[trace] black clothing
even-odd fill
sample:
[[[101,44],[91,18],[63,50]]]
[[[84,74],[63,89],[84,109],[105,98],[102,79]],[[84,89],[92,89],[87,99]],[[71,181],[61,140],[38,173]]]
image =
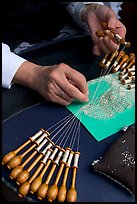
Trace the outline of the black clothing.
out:
[[[2,17],[3,26],[2,33],[2,42],[9,44],[14,41],[26,41],[31,43],[35,43],[40,41],[43,40],[50,40],[57,36],[59,34],[59,30],[66,24],[72,20],[69,14],[66,10],[66,5],[55,1],[54,2],[50,0],[49,1],[45,0],[31,1],[33,0],[4,0],[2,11],[3,12]]]

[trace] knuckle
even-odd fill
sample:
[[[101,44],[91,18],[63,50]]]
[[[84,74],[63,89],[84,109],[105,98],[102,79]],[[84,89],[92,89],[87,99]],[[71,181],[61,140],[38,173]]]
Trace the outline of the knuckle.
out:
[[[54,79],[56,75],[56,71],[54,70],[52,70],[49,74],[49,78],[53,80],[54,80]]]
[[[66,64],[61,62],[61,63],[58,64],[59,67],[62,68],[66,66]]]
[[[74,90],[68,90],[68,93],[71,98],[75,98],[76,96],[75,97],[76,94]]]

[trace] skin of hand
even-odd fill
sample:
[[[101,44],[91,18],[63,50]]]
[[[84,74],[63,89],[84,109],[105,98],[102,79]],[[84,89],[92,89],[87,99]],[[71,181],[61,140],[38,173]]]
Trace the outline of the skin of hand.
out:
[[[83,102],[87,102],[88,100],[88,88],[87,84],[86,79],[82,74],[64,63],[61,63],[57,65],[47,66],[43,66],[37,65],[28,61],[25,61],[19,68],[16,73],[13,79],[13,83],[16,83],[24,85],[36,91],[48,101],[50,101],[63,105],[69,105],[72,101],[77,100]]]
[[[99,5],[90,3],[92,4],[86,6],[81,12],[81,17],[82,21],[86,22],[88,26],[91,37],[93,41],[94,46],[93,47],[93,54],[97,56],[98,56],[103,53],[106,53],[113,52],[120,47],[118,45],[112,41],[112,40],[105,36],[106,37],[97,37],[95,33],[97,32],[95,31],[104,31],[104,30],[101,25],[102,22],[107,22],[109,28],[113,28],[117,34],[123,38],[125,38],[126,32],[126,28],[118,19],[115,13],[112,9],[105,5]]]

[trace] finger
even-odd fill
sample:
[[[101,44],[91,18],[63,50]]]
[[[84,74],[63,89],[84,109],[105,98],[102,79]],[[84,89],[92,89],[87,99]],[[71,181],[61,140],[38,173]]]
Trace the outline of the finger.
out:
[[[123,38],[125,38],[126,33],[126,29],[125,25],[124,25],[119,21],[117,22],[116,33],[117,33]]]
[[[77,99],[81,101],[86,102],[88,101],[87,90],[85,94],[81,92],[78,88],[71,83],[69,81],[67,78],[62,78],[61,82],[57,81],[59,82],[57,82],[59,87],[67,94],[71,97],[69,98]]]
[[[105,46],[107,49],[108,50],[110,51],[108,52],[113,52],[117,50],[119,47],[120,46],[107,37],[104,37],[103,41]]]
[[[101,51],[105,53],[109,53],[110,51],[107,45],[105,44],[104,39],[104,38],[108,38],[108,40],[111,40],[107,37],[102,38],[104,37],[100,37],[99,40],[99,46]]]
[[[53,82],[54,84],[55,89],[54,87],[54,93],[61,98],[69,102],[72,102],[74,99],[68,95],[68,94],[64,92],[65,91],[61,89],[58,85]]]
[[[74,85],[74,87],[76,87],[81,92],[84,94],[86,94],[88,89],[88,84],[87,86],[86,78],[79,72],[73,69],[72,68],[70,72],[70,70],[66,70],[66,78],[67,78],[69,82],[71,82],[70,84]]]
[[[66,106],[70,104],[71,102],[68,101],[64,99],[57,95],[56,94],[53,90],[48,96],[48,100],[53,101],[51,102],[57,103],[61,105],[65,105]]]
[[[102,53],[97,45],[94,46],[92,51],[94,55],[99,56],[102,54]]]

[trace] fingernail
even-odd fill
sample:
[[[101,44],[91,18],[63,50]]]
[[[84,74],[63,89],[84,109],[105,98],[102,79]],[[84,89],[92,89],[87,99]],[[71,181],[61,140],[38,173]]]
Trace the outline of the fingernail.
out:
[[[87,90],[86,95],[89,95],[89,90]]]
[[[89,100],[89,98],[87,98],[86,97],[85,102],[88,102]]]

